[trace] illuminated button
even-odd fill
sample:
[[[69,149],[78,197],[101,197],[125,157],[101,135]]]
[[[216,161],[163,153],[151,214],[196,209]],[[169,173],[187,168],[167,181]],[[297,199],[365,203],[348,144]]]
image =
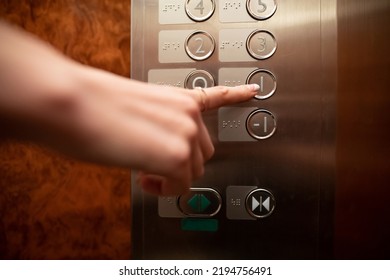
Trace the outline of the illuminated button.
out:
[[[267,217],[272,214],[275,208],[275,199],[271,192],[267,190],[263,189],[256,189],[249,193],[246,199],[246,208],[249,214],[254,217],[257,218],[263,218]]]
[[[194,60],[199,61],[205,60],[206,59],[210,57],[213,53],[215,49],[215,41],[213,37],[208,33],[204,31],[195,31],[188,36],[185,43],[185,49],[188,56]]]
[[[215,1],[213,0],[187,0],[185,5],[185,9],[188,16],[195,21],[204,21],[211,17],[211,16],[214,12],[215,8]]]
[[[268,111],[263,109],[259,109],[251,113],[248,117],[246,123],[246,127],[249,134],[254,138],[259,140],[263,140],[269,138],[275,133],[276,129],[276,120],[273,114]]]
[[[270,71],[262,69],[260,69],[253,71],[248,77],[245,84],[258,84],[260,87],[258,91],[258,94],[254,97],[257,99],[266,99],[270,97],[275,93],[277,85],[276,79],[275,77]]]
[[[197,87],[205,88],[210,87],[212,87],[216,84],[212,75],[206,71],[202,70],[194,70],[186,77],[185,82],[185,88],[190,89],[194,89]]]
[[[216,191],[212,189],[208,188],[191,188],[189,193],[183,195],[178,198],[178,204],[179,208],[185,215],[193,217],[209,217],[213,216],[217,214],[221,208],[221,202],[222,200],[220,194]]]
[[[247,0],[247,10],[250,15],[254,18],[258,20],[264,20],[270,18],[275,12],[277,8],[277,5],[276,0]]]
[[[275,53],[277,46],[277,44],[275,38],[270,32],[262,30],[256,30],[250,34],[247,40],[247,50],[248,52],[253,58],[261,60],[266,59],[270,57]]]

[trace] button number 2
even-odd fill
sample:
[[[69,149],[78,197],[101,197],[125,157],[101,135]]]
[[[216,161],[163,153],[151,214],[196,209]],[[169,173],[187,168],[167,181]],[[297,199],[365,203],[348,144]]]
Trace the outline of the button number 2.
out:
[[[198,54],[204,54],[205,52],[206,51],[202,49],[204,44],[204,40],[201,38],[199,37],[194,40],[197,42],[199,42],[199,46],[195,53]]]

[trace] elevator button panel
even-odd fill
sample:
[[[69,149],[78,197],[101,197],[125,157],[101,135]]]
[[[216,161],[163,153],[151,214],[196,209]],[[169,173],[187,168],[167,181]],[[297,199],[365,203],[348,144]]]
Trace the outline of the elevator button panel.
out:
[[[132,0],[131,5],[131,77],[136,80],[164,86],[171,86],[207,95],[213,86],[236,86],[248,84],[260,85],[256,95],[248,100],[203,112],[201,116],[215,148],[214,156],[205,163],[204,175],[193,181],[188,193],[179,196],[156,197],[143,192],[137,180],[136,170],[132,178],[133,256],[143,259],[210,259],[240,258],[261,259],[319,258],[320,239],[328,233],[322,231],[327,222],[327,198],[332,197],[334,182],[332,166],[334,147],[334,118],[337,82],[337,43],[337,25],[332,18],[337,15],[337,1],[303,0],[296,1],[264,0]],[[324,226],[319,220],[325,214]]]
[[[217,33],[204,30],[161,30],[159,33],[158,45],[159,63],[186,63],[206,60],[214,55],[216,48],[218,51],[217,59],[221,62],[253,62],[257,60],[264,60],[273,56],[277,49],[277,41],[272,32],[260,29],[234,28],[236,29],[222,29]]]
[[[277,37],[263,23],[271,19],[277,9],[277,2],[273,0],[254,1],[250,0],[221,1],[207,0],[171,0],[167,1],[158,1],[158,13],[160,28],[157,41],[159,67],[148,69],[148,82],[163,85],[168,85],[190,89],[211,87],[216,85],[235,86],[246,84],[256,84],[260,86],[258,93],[247,106],[235,106],[219,108],[217,112],[217,129],[219,142],[259,142],[271,138],[277,130],[276,112],[271,111],[261,102],[271,99],[276,92],[278,80],[275,71],[262,63],[271,59],[277,51]],[[205,217],[217,215],[223,203],[220,195],[214,188],[192,188],[188,194],[177,197],[159,198],[159,217]],[[255,220],[266,215],[265,211],[272,212],[271,208],[274,204],[273,196],[265,197],[266,190],[259,191],[259,187],[231,186],[226,188],[227,201],[224,205],[228,219]],[[237,27],[236,23],[249,23]],[[253,202],[252,208],[247,205]]]
[[[233,1],[229,0],[222,0],[218,1],[212,0],[160,0],[159,3],[158,12],[159,24],[163,25],[178,24],[189,24],[198,22],[202,22],[207,20],[215,15],[215,10],[218,9],[218,20],[223,23],[242,23],[246,22],[251,23],[268,19],[273,16],[277,8],[277,2],[274,0],[237,0]],[[218,8],[216,8],[216,2],[219,2]]]
[[[191,188],[189,192],[181,196],[159,197],[159,209],[158,207],[159,216],[163,218],[210,218],[216,216],[223,208],[228,220],[255,220],[268,217],[274,212],[276,201],[274,196],[270,190],[255,186],[227,186],[226,191],[226,197],[224,201],[218,191],[212,188],[204,187]]]

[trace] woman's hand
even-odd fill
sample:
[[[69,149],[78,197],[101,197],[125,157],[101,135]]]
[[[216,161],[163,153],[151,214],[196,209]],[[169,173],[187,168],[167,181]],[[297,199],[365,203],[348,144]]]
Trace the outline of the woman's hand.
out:
[[[3,137],[17,137],[46,144],[65,153],[80,159],[111,165],[121,166],[140,170],[139,183],[147,191],[160,195],[178,194],[187,191],[193,180],[203,175],[205,162],[213,155],[214,149],[200,112],[251,99],[257,92],[258,85],[249,85],[234,87],[217,87],[193,90],[148,84],[121,77],[107,72],[82,65],[65,57],[47,44],[28,34],[0,22],[0,32],[2,36],[0,47],[0,121]]]
[[[83,148],[81,151],[84,156],[106,163],[131,167],[141,171],[138,178],[138,182],[146,191],[160,195],[178,194],[187,191],[192,181],[203,175],[205,162],[214,154],[214,148],[200,112],[226,105],[244,101],[254,97],[258,89],[258,85],[247,85],[235,87],[224,87],[220,86],[211,88],[190,90],[164,86],[151,85],[115,76],[111,74],[88,69],[89,74],[81,75],[89,81],[86,87],[79,95],[89,99],[83,102],[84,106],[80,113],[84,117],[78,117],[87,129],[80,129],[89,140],[88,149]]]

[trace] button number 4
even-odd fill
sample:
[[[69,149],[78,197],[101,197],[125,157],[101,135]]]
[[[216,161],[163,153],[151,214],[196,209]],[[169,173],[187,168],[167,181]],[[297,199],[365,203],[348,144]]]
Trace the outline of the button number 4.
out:
[[[204,5],[203,0],[200,0],[200,1],[196,7],[193,9],[198,10],[199,10],[200,14],[203,15],[203,12],[205,8],[204,9]]]

